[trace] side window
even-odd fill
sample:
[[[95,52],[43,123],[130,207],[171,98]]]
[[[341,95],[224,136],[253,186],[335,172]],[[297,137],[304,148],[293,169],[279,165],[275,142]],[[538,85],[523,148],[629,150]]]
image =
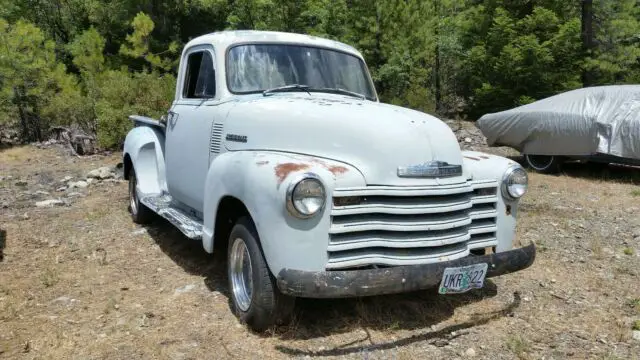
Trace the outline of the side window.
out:
[[[192,53],[188,56],[187,65],[183,90],[183,96],[186,98],[191,98],[200,99],[213,98],[215,95],[215,74],[213,66],[213,60],[211,54],[207,51],[200,51]]]

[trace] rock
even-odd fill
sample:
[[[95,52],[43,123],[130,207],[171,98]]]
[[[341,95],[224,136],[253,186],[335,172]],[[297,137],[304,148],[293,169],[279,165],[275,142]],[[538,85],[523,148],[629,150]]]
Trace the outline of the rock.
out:
[[[7,209],[5,208],[9,208],[9,203],[5,201],[4,200],[1,204],[0,202],[0,208]]]
[[[40,195],[45,196],[50,195],[50,193],[46,191],[40,190],[39,190],[34,193],[36,195]]]
[[[634,238],[635,239],[639,239],[640,237],[640,227],[635,229],[634,230],[632,234]]]
[[[475,357],[476,355],[476,351],[472,348],[470,348],[466,350],[464,354],[465,354],[466,357]]]
[[[22,216],[22,220],[29,220],[30,218],[28,214],[29,213],[24,213]]]
[[[18,181],[14,183],[16,184],[14,185],[19,186],[26,186],[28,185],[27,181],[21,180]]]
[[[70,306],[80,301],[66,296],[61,296],[51,301],[52,303],[66,305],[66,306]]]
[[[59,181],[62,183],[66,183],[73,179],[73,177],[71,176],[65,176],[64,178]]]
[[[69,189],[80,188],[86,188],[90,185],[85,181],[80,180],[82,181],[73,182],[69,184]]]
[[[102,180],[115,177],[115,175],[110,167],[105,166],[91,171],[87,174],[87,178],[92,178]]]
[[[88,178],[87,177],[86,182],[90,185],[96,182],[96,179],[92,178]]]
[[[189,292],[195,289],[197,285],[191,284],[181,287],[176,289],[174,293],[176,294],[180,294]]]
[[[634,330],[632,333],[632,338],[635,340],[640,341],[640,330]]]
[[[136,230],[131,233],[132,236],[137,236],[146,234],[147,232],[146,228],[143,228]]]
[[[56,191],[61,192],[67,190],[68,188],[67,186],[63,186],[58,188],[57,187]]]
[[[467,138],[464,138],[464,141],[467,143],[471,143],[472,141],[473,140],[469,137],[465,137]]]
[[[67,197],[72,198],[77,197],[81,197],[85,196],[81,193],[77,192],[72,192],[67,194]]]
[[[62,200],[58,199],[51,199],[47,200],[41,201],[35,203],[35,206],[40,208],[47,207],[60,206],[64,206],[65,204],[66,203]]]

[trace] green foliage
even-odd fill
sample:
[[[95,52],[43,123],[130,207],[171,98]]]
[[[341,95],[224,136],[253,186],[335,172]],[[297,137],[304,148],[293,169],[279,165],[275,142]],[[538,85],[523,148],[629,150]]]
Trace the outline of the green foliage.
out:
[[[18,118],[22,137],[27,140],[41,140],[52,119],[46,115],[52,111],[52,99],[59,97],[74,96],[75,78],[67,73],[64,65],[56,61],[53,41],[47,39],[41,30],[32,24],[20,20],[11,26],[4,19],[0,19],[0,46],[2,53],[0,60],[1,87],[0,92],[0,106],[4,116]]]
[[[124,69],[107,71],[104,75],[102,80],[101,97],[96,106],[98,125],[98,140],[100,145],[107,148],[120,147],[123,143],[126,133],[131,129],[132,123],[127,117],[132,114],[144,114],[148,116],[157,117],[168,110],[174,95],[175,87],[175,77],[171,75],[161,75],[156,72],[148,73],[144,72],[131,74]]]
[[[182,46],[196,36],[225,29],[273,30],[306,33],[346,42],[361,51],[366,60],[382,101],[442,115],[475,118],[487,112],[493,112],[532,102],[538,99],[582,86],[583,75],[588,72],[592,84],[640,83],[640,6],[636,0],[594,0],[594,48],[586,51],[581,42],[581,2],[553,0],[305,0],[171,0],[164,1],[100,0],[0,0],[0,124],[17,124],[26,140],[41,139],[51,125],[76,126],[96,134],[104,147],[119,147],[130,125],[127,116],[133,113],[158,116],[167,110],[173,97],[175,76]]]
[[[81,72],[93,75],[95,76],[104,70],[105,60],[103,53],[106,41],[98,32],[94,27],[91,27],[73,40],[68,47],[73,57],[73,64],[79,68]]]
[[[151,35],[155,25],[152,20],[147,14],[141,12],[136,15],[131,24],[134,30],[131,34],[126,36],[127,44],[123,44],[120,49],[120,54],[135,58],[141,58],[145,60],[151,65],[152,69],[159,69],[167,71],[171,70],[177,63],[175,56],[172,58],[163,58],[158,54],[151,53],[149,44]],[[178,49],[177,42],[171,42],[168,48],[164,53],[171,55],[175,55]]]

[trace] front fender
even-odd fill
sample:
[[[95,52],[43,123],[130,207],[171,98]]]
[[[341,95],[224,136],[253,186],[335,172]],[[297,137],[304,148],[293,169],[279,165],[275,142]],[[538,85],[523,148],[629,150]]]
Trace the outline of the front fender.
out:
[[[502,195],[502,178],[506,171],[511,166],[519,163],[504,157],[473,151],[463,151],[463,166],[468,178],[479,179],[493,179],[497,181],[499,185],[497,196],[498,200],[497,234],[498,244],[495,251],[500,252],[512,249],[515,238],[518,200],[513,200],[506,198]]]
[[[254,222],[259,235],[266,261],[271,271],[276,274],[284,267],[313,271],[323,270],[326,264],[332,193],[335,185],[363,186],[365,182],[361,173],[351,166],[333,161],[307,156],[276,152],[241,151],[223,153],[212,162],[207,177],[204,195],[204,213],[203,246],[207,252],[213,252],[215,233],[215,221],[219,204],[224,197],[231,196],[243,202]],[[309,219],[303,220],[292,216],[286,209],[286,192],[290,183],[296,180],[297,176],[307,172],[312,172],[319,176],[325,187],[327,195],[326,206],[320,213]]]
[[[157,128],[146,126],[138,126],[129,131],[125,139],[123,154],[124,164],[129,159],[136,172],[140,191],[146,194],[159,194],[167,191],[164,150],[165,137],[163,133]]]

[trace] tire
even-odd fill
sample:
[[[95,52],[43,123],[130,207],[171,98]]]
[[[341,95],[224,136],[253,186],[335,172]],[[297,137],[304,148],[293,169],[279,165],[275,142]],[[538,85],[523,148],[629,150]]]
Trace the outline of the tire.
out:
[[[541,173],[550,174],[554,174],[559,172],[561,168],[562,160],[559,156],[539,155],[525,154],[525,160],[528,166],[534,170]]]
[[[227,273],[232,311],[239,319],[241,323],[246,323],[253,331],[262,332],[274,326],[290,323],[292,317],[296,298],[282,294],[277,287],[275,279],[268,268],[259,243],[259,238],[253,222],[248,217],[241,217],[236,223],[230,233],[227,254]]]
[[[136,174],[134,169],[132,168],[129,174],[129,204],[128,209],[131,215],[133,221],[138,224],[147,224],[151,222],[153,216],[153,212],[147,207],[139,201],[137,187],[137,179]]]

